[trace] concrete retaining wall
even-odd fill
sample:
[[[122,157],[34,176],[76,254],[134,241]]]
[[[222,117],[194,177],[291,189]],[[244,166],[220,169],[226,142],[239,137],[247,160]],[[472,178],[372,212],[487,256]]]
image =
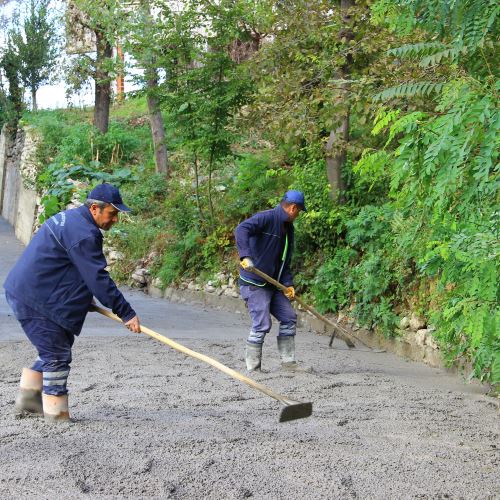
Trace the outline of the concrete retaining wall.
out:
[[[0,136],[0,210],[3,205],[4,181],[5,177],[4,173],[5,169],[6,156],[8,144],[7,138],[6,125],[2,129]]]
[[[15,138],[10,137],[5,126],[0,137],[0,200],[1,214],[14,228],[16,237],[25,245],[30,241],[37,212],[37,194],[34,188],[34,182],[36,174],[36,161],[35,156],[37,139],[32,130],[28,128],[18,130]]]

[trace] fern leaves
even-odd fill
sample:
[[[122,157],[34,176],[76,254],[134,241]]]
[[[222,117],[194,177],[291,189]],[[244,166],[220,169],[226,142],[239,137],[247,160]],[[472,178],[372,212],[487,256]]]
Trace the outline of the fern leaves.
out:
[[[434,54],[443,50],[447,46],[441,42],[424,42],[422,43],[408,44],[395,48],[388,50],[388,54],[401,58],[418,58],[429,55]]]
[[[402,23],[406,20],[410,11],[414,17],[414,25],[419,25],[430,32],[440,34],[440,40],[403,45],[389,50],[388,54],[401,59],[420,60],[420,67],[427,68],[446,62],[453,63],[459,63],[462,59],[469,64],[470,68],[476,68],[479,73],[484,73],[484,67],[477,68],[477,58],[483,58],[482,49],[489,45],[494,49],[495,45],[498,41],[498,18],[500,11],[500,4],[495,0],[456,0],[452,3],[447,0],[406,0],[401,4],[402,9],[400,15]]]
[[[440,93],[446,83],[442,82],[421,81],[419,82],[409,82],[393,87],[388,88],[381,92],[376,94],[371,99],[376,102],[385,101],[395,98],[422,96],[427,96],[433,93]]]

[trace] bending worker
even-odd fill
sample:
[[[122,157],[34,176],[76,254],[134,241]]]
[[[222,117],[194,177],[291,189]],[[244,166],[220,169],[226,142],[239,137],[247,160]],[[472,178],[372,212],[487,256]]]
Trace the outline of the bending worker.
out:
[[[118,220],[119,212],[131,210],[123,203],[118,189],[110,184],[100,184],[91,191],[83,206],[58,213],[50,218],[42,225],[10,272],[4,284],[7,299],[28,338],[38,352],[38,356],[31,368],[23,368],[16,404],[16,411],[43,414],[47,421],[69,420],[67,383],[72,357],[71,349],[76,335],[80,334],[87,312],[91,309],[94,297],[120,317],[128,329],[136,333],[140,333],[140,322],[135,312],[119,290],[105,269],[107,265],[102,249],[103,236],[100,230],[109,230]]]
[[[237,247],[240,259],[240,277],[239,281],[241,297],[245,300],[252,322],[252,327],[246,344],[245,359],[248,371],[260,370],[264,338],[271,328],[271,314],[279,321],[278,348],[283,368],[293,369],[297,367],[295,355],[296,314],[290,302],[294,299],[293,279],[290,269],[290,264],[294,241],[294,221],[302,210],[306,210],[303,192],[291,190],[285,194],[280,204],[273,209],[257,213],[237,226],[235,233]],[[254,266],[289,288],[286,294],[250,271]]]

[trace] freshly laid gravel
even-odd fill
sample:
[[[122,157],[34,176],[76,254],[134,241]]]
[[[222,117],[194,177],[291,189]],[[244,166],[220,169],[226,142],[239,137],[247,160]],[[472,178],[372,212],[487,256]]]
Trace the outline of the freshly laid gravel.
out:
[[[72,423],[50,425],[36,417],[16,419],[12,411],[20,370],[34,355],[29,342],[22,340],[0,341],[0,499],[155,498],[204,499],[235,499],[432,498],[500,498],[498,404],[477,385],[467,385],[456,376],[390,355],[347,350],[341,342],[328,349],[328,338],[300,331],[297,341],[299,360],[313,367],[313,373],[289,374],[280,370],[274,335],[266,340],[263,365],[266,371],[254,376],[259,382],[294,399],[314,402],[311,418],[278,424],[279,403],[205,364],[185,356],[146,336],[124,333],[122,337],[81,337],[75,341],[73,366],[69,382]],[[244,373],[242,337],[232,340],[185,338],[179,342]]]

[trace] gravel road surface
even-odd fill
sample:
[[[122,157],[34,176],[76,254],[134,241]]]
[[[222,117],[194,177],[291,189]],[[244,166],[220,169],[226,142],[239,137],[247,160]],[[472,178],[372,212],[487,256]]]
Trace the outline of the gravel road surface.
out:
[[[296,400],[314,402],[311,418],[278,424],[279,403],[199,361],[189,358],[142,334],[134,335],[118,324],[93,312],[80,337],[76,339],[69,383],[71,412],[75,422],[51,425],[36,417],[15,418],[13,406],[21,369],[33,361],[35,353],[1,295],[0,306],[0,499],[111,499],[126,498],[231,499],[458,498],[500,498],[498,400],[485,395],[485,389],[476,384],[466,384],[460,377],[386,353],[380,354],[347,349],[341,341],[329,349],[327,337],[300,330],[297,339],[298,360],[314,368],[312,373],[291,374],[280,370],[274,332],[268,336],[264,350],[264,372],[252,377],[261,383]],[[153,299],[135,290],[125,291],[146,326],[244,373],[243,348],[248,329],[246,316]],[[22,249],[6,222],[0,219],[0,276],[2,280]]]

